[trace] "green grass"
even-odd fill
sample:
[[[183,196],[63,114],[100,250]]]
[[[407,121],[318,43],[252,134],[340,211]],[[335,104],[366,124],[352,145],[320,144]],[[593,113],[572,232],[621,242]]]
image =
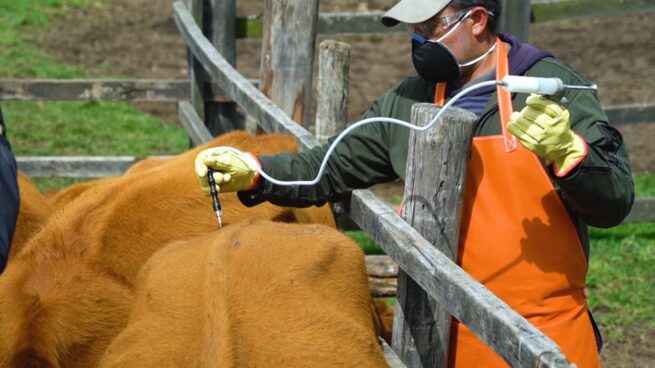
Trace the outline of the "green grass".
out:
[[[26,102],[13,102],[3,104],[3,111],[8,124],[8,132],[16,155],[125,155],[144,156],[156,154],[165,154],[181,152],[188,147],[188,140],[180,127],[164,122],[147,114],[138,112],[130,105],[125,103],[89,102],[52,102],[41,104]]]
[[[647,173],[643,174],[635,176],[635,188],[637,197],[650,196],[655,196],[655,173]]]
[[[591,246],[591,253],[587,283],[588,291],[588,301],[596,319],[610,337],[621,340],[625,327],[631,327],[638,323],[655,329],[655,258],[655,224],[651,223],[626,224],[610,229],[590,228]]]
[[[366,233],[362,231],[348,231],[344,233],[352,239],[357,242],[359,246],[363,249],[365,254],[370,255],[380,255],[385,254],[378,244],[372,239]]]
[[[16,155],[22,156],[37,155],[125,155],[142,156],[179,153],[188,147],[188,140],[184,131],[179,125],[165,122],[139,111],[128,103],[112,102],[2,102],[9,137]],[[0,0],[0,78],[81,78],[86,76],[85,71],[79,67],[58,63],[29,40],[35,33],[47,31],[53,17],[64,14],[79,7],[103,3],[99,0]],[[71,182],[58,180],[52,181],[38,180],[37,185],[42,189],[53,189]]]
[[[63,65],[54,62],[52,58],[40,50],[26,38],[47,30],[52,17],[66,13],[76,8],[102,2],[98,0],[0,0],[0,61],[0,77],[35,77],[68,78],[78,76],[83,73],[81,69],[73,66]]]

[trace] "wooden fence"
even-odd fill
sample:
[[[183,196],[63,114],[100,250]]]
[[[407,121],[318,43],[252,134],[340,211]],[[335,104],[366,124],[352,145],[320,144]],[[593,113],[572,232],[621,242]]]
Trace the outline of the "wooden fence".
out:
[[[320,142],[297,122],[307,122],[306,110],[298,111],[298,100],[305,101],[307,88],[311,88],[311,80],[287,76],[287,80],[298,82],[297,94],[292,103],[276,101],[274,89],[267,85],[267,72],[260,74],[261,83],[243,78],[234,68],[234,38],[265,34],[271,42],[270,51],[276,53],[276,36],[270,21],[252,18],[235,19],[233,0],[214,2],[215,9],[202,8],[208,1],[192,0],[173,4],[175,20],[189,50],[190,80],[0,80],[0,100],[115,100],[178,101],[178,117],[195,145],[208,142],[216,132],[238,128],[235,108],[238,104],[265,132],[281,131],[295,135],[303,148],[315,147]],[[420,299],[429,306],[436,300],[444,311],[437,312],[440,319],[449,321],[450,315],[456,317],[512,366],[569,367],[557,346],[461,269],[444,252],[444,239],[417,230],[394,213],[392,209],[368,190],[353,191],[350,202],[341,206],[362,229],[378,242],[389,256],[369,256],[366,263],[373,295],[395,295],[396,286],[395,277],[400,273],[400,295],[409,295],[411,289],[421,294],[411,299]],[[19,168],[31,176],[99,177],[120,174],[139,159],[135,157],[18,157]],[[443,362],[447,348],[447,333],[442,329],[435,335],[419,337],[411,327],[413,310],[401,300],[398,326],[408,333],[401,334],[395,329],[394,349],[383,345],[390,366],[421,365],[427,362]],[[387,30],[378,26],[379,13],[318,15],[316,3],[304,0],[302,7],[294,0],[276,0],[275,4],[294,3],[300,18],[314,17],[304,27],[312,29],[304,39],[313,50],[316,33],[360,33]],[[327,104],[339,94],[347,99],[347,82],[339,84],[347,70],[347,46],[326,43],[324,56],[322,44],[319,80],[322,90],[333,90],[319,106],[318,121],[345,123],[345,112]],[[628,123],[653,120],[655,105],[607,108],[611,121]],[[655,198],[641,198],[627,221],[655,221]],[[532,12],[537,21],[558,16],[541,16],[538,6],[558,6],[566,2],[533,1]],[[628,10],[655,9],[654,1],[621,1]],[[340,128],[321,126],[316,128],[322,139]],[[426,122],[418,116],[435,112],[415,110],[416,123]],[[448,213],[456,215],[445,222],[457,224],[456,204]],[[417,349],[426,341],[434,341],[428,352]],[[277,35],[285,36],[284,24],[278,24]],[[346,69],[325,66],[329,62]],[[310,58],[309,52],[295,58]],[[329,72],[337,74],[320,79]],[[407,286],[411,279],[417,287]],[[270,61],[280,55],[268,55]],[[274,8],[271,1],[267,1],[268,8]],[[456,231],[448,236],[456,239]]]

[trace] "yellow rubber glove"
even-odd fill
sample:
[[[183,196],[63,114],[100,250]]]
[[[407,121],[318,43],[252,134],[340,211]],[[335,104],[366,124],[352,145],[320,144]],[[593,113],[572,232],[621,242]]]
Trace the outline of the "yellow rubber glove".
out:
[[[198,154],[195,160],[195,169],[202,191],[209,195],[210,190],[207,178],[208,168],[215,170],[213,174],[215,181],[217,191],[224,192],[230,192],[248,190],[253,188],[257,183],[259,176],[258,169],[262,167],[257,158],[252,153],[234,152],[228,147],[216,147],[204,150]]]
[[[520,112],[515,112],[511,114],[508,128],[513,135],[517,137],[523,146],[548,162],[554,164],[554,171],[557,176],[564,176],[586,157],[587,147],[585,141],[570,128],[569,111],[555,102],[537,94],[531,94],[526,101],[527,106]]]

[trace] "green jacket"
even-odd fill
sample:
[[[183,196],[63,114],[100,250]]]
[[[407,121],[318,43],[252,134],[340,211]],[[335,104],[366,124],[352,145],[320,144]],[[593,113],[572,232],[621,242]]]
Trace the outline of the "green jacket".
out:
[[[631,175],[628,155],[620,133],[610,125],[596,95],[585,91],[568,90],[565,95],[568,100],[572,129],[583,136],[588,145],[588,153],[584,161],[564,178],[555,177],[550,167],[545,168],[569,212],[587,253],[588,247],[587,224],[598,227],[610,227],[619,224],[629,212],[634,200],[634,186]],[[387,123],[374,123],[356,129],[339,143],[330,159],[324,175],[317,185],[288,187],[275,185],[262,180],[254,190],[238,194],[244,205],[250,206],[266,201],[285,206],[299,206],[320,205],[328,201],[339,201],[347,198],[352,190],[394,180],[398,178],[404,179],[408,147],[409,129]],[[407,79],[376,100],[364,117],[392,117],[408,121],[413,103],[433,101],[434,88],[418,76]],[[266,172],[276,179],[285,180],[310,180],[314,178],[329,146],[325,145],[296,154],[288,153],[259,157]],[[588,80],[563,63],[553,58],[543,58],[526,70],[523,75],[545,77],[558,77],[566,84],[589,84]],[[474,131],[475,137],[501,134],[495,91],[477,122]],[[525,105],[527,94],[512,94],[514,111],[520,111]]]

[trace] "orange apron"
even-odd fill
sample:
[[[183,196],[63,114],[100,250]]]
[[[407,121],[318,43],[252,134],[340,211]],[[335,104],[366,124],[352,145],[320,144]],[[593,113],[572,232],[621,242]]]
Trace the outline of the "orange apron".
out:
[[[473,138],[465,185],[458,258],[458,263],[464,270],[555,342],[569,361],[580,367],[599,367],[598,353],[584,293],[587,265],[582,247],[571,219],[537,157],[519,144],[506,128],[512,109],[511,94],[499,87],[497,91],[502,135],[478,137]],[[506,363],[463,325],[453,319],[450,342],[449,367],[506,367]],[[509,73],[505,44],[498,38],[496,54],[496,76],[499,80]],[[435,94],[435,104],[444,105],[445,83],[438,83]]]

